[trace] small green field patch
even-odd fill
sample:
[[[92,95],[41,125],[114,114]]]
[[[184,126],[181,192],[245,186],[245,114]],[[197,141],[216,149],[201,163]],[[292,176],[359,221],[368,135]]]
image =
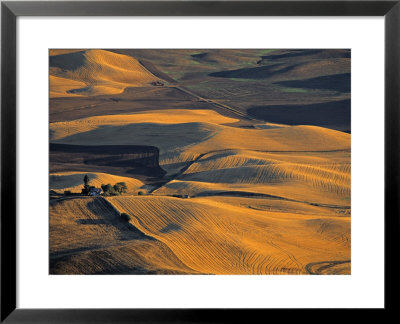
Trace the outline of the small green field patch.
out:
[[[282,87],[277,88],[282,92],[287,93],[306,93],[309,91],[307,90],[302,88],[298,88]]]

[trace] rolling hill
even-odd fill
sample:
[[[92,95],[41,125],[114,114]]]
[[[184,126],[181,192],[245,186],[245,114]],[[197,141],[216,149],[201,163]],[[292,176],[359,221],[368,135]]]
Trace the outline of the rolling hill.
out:
[[[202,273],[229,274],[307,274],[306,266],[311,263],[333,260],[349,261],[348,247],[349,243],[349,223],[348,219],[325,216],[323,219],[288,213],[268,212],[235,206],[221,202],[200,198],[188,200],[163,197],[116,197],[108,199],[118,211],[128,213],[132,218],[131,223],[144,233],[166,244],[182,262],[191,268]],[[348,266],[338,272],[345,273],[349,270]]]
[[[50,210],[50,274],[280,274],[351,274],[351,134],[350,51],[343,49],[282,49],[117,49],[109,50],[50,50],[50,113],[49,136],[50,164],[49,168]],[[121,195],[89,197],[80,194],[85,173],[89,176],[91,185],[126,183],[129,191]],[[129,220],[120,217],[124,212],[129,216]],[[70,190],[74,195],[62,194]]]
[[[65,53],[63,50],[58,55],[56,50],[52,50],[50,57],[50,97],[87,96],[110,94],[115,94],[123,92],[126,87],[134,87],[147,85],[159,79],[146,69],[136,60],[129,56],[118,54],[103,50],[85,50]]]
[[[132,224],[122,220],[116,210],[104,198],[81,198],[63,199],[50,201],[50,274],[159,274],[196,273],[196,271],[189,268],[183,264],[165,244],[143,233]]]

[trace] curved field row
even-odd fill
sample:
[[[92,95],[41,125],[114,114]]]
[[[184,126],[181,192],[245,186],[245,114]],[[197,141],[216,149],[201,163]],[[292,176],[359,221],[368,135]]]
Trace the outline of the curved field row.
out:
[[[251,165],[239,167],[223,168],[208,168],[203,171],[196,171],[195,166],[192,170],[193,165],[179,178],[180,180],[201,181],[219,183],[278,183],[293,180],[303,180],[311,183],[317,187],[328,188],[333,188],[333,191],[341,191],[350,190],[350,173],[343,173],[332,170],[325,166],[325,168],[318,165],[309,165],[282,163],[271,163],[271,161],[265,161],[264,165]]]
[[[338,217],[345,216],[346,214],[342,208],[337,209],[330,207],[319,206],[297,201],[293,201],[282,199],[278,199],[271,197],[259,197],[255,196],[251,197],[241,196],[229,196],[216,195],[212,196],[207,196],[207,199],[210,203],[214,201],[218,203],[222,203],[243,208],[246,210],[249,209],[266,212],[288,213],[309,216],[318,216],[319,218],[323,218],[327,216]]]
[[[192,269],[201,273],[214,274],[286,274],[291,273],[306,274],[305,265],[316,260],[329,257],[333,259],[345,256],[349,253],[349,249],[343,242],[326,238],[327,233],[322,234],[313,227],[304,222],[304,214],[300,217],[294,214],[259,211],[252,209],[235,206],[218,201],[201,198],[187,200],[163,197],[132,197],[125,196],[108,198],[118,211],[128,213],[132,218],[131,222],[144,233],[166,244],[182,262]],[[350,226],[348,219],[334,218],[346,228]]]
[[[97,249],[92,249],[58,258],[52,261],[51,273],[54,274],[196,274],[197,272],[189,268],[182,263],[165,244],[155,240],[151,241],[134,241]]]
[[[85,198],[80,197],[60,200],[50,202],[50,273],[64,274],[139,273],[197,273],[182,263],[166,245],[144,234],[131,224],[121,220],[117,211],[104,198]]]
[[[192,148],[198,152],[210,152],[219,150],[234,149],[241,149],[255,151],[273,152],[274,151],[294,152],[303,151],[321,151],[344,150],[350,149],[350,134],[315,126],[294,126],[277,128],[261,129],[245,129],[219,125],[217,133],[208,140],[200,143]]]
[[[298,152],[294,153],[288,152],[277,153],[243,150],[228,150],[224,150],[205,154],[188,168],[185,173],[193,173],[211,170],[243,167],[250,166],[256,166],[278,164],[306,165],[314,166],[323,170],[347,176],[351,172],[350,163],[350,152]]]
[[[51,142],[58,142],[68,144],[93,145],[140,145],[145,142],[149,145],[157,146],[162,151],[174,150],[186,148],[185,152],[194,152],[199,154],[231,149],[273,152],[274,151],[292,152],[299,151],[317,151],[350,150],[350,135],[345,133],[315,126],[298,126],[264,129],[244,129],[207,122],[174,123],[173,118],[169,119],[169,111],[164,110],[157,113],[160,122],[154,123],[146,122],[145,114],[132,115],[128,118],[136,118],[137,123],[130,122],[123,125],[113,125],[109,123],[110,118],[103,116],[89,119],[97,121],[95,129],[88,130],[88,119],[79,122],[73,121],[51,124]],[[226,121],[232,119],[221,119],[213,112],[207,111],[200,119],[210,117],[211,120]],[[176,110],[176,114],[186,115],[185,110],[180,111]],[[122,123],[122,120],[117,117],[112,118]],[[68,133],[61,129],[69,129]],[[168,120],[168,125],[162,122]]]
[[[318,233],[324,236],[328,240],[336,241],[350,248],[350,235],[351,237],[350,229],[347,224],[341,221],[334,219],[329,219],[329,220],[318,218],[310,219],[305,221],[306,225],[311,227]]]
[[[138,179],[113,175],[105,173],[98,173],[76,172],[62,172],[58,173],[54,173],[50,174],[49,178],[50,184],[49,183],[50,189],[57,192],[70,191],[73,193],[80,193],[83,186],[83,177],[87,174],[90,180],[89,185],[94,186],[98,188],[103,184],[109,184],[113,185],[119,182],[125,182],[127,186],[127,193],[136,193],[138,189],[145,185],[144,183]]]
[[[322,162],[322,152],[319,159],[314,160],[313,156],[304,156],[302,163],[288,162],[288,159],[279,160],[271,154],[258,152],[253,153],[248,151],[243,152],[237,151],[231,151],[206,155],[188,167],[188,169],[176,180],[195,182],[222,184],[229,185],[233,185],[237,188],[244,184],[252,184],[256,187],[259,185],[278,185],[299,182],[313,187],[321,191],[321,194],[328,192],[336,194],[339,197],[349,197],[351,182],[350,163],[347,158],[338,159],[336,163],[328,162],[329,158]],[[208,186],[208,190],[215,190],[215,188]],[[207,191],[207,186],[203,185],[203,189]],[[263,193],[268,194],[269,190]]]
[[[187,152],[179,150],[175,150],[171,151],[162,153],[162,155],[159,162],[161,167],[168,173],[166,174],[173,175],[180,174],[182,170],[186,168],[194,161],[201,157],[201,154],[193,152]]]
[[[50,129],[52,133],[52,140],[58,140],[75,134],[87,132],[95,130],[100,127],[117,126],[121,126],[138,123],[174,124],[187,123],[199,123],[204,122],[212,124],[223,124],[234,123],[239,120],[223,116],[212,110],[184,110],[176,109],[174,110],[155,110],[148,112],[140,112],[124,115],[118,115],[96,116],[65,122],[56,122],[50,124]]]
[[[293,177],[297,180],[304,181],[305,183],[309,183],[314,187],[319,189],[323,192],[333,192],[341,196],[345,197],[349,197],[351,192],[351,176],[350,172],[346,173],[342,172],[336,172],[337,166],[333,166],[333,168],[329,168],[325,165],[321,167],[322,166],[316,165],[298,165],[289,165],[288,167],[289,171]],[[343,168],[345,169],[351,164],[349,163]]]
[[[140,145],[144,143],[160,148],[160,165],[170,174],[176,173],[183,167],[201,155],[223,150],[240,150],[270,152],[306,152],[350,150],[350,135],[345,133],[314,126],[297,126],[267,129],[245,129],[227,126],[215,123],[224,123],[230,120],[214,112],[204,111],[197,113],[192,111],[178,110],[170,115],[169,111],[156,112],[158,123],[149,122],[155,115],[137,114],[126,116],[102,116],[82,120],[51,124],[50,142],[57,143],[87,145]],[[198,122],[182,123],[187,119],[199,120]],[[210,120],[204,122],[205,118]]]
[[[227,184],[193,181],[173,180],[153,192],[154,195],[161,196],[170,196],[209,197],[213,196],[240,197],[263,197],[263,196],[288,202],[300,202],[317,206],[329,206],[340,209],[343,215],[350,216],[350,197],[345,195],[341,196],[335,192],[323,191],[308,184],[297,182],[290,182],[278,184],[243,184]]]
[[[60,92],[60,86],[50,82],[50,95],[55,92],[60,96],[66,97],[71,95],[76,96],[76,94],[87,96],[88,95],[110,94],[121,93],[127,87],[131,87],[147,85],[152,82],[159,80],[142,66],[137,60],[130,56],[118,54],[104,50],[84,50],[76,52],[65,53],[50,56],[50,75],[68,80],[65,84],[73,87]],[[85,84],[83,87],[72,83],[69,80]]]
[[[349,260],[340,260],[338,261],[326,261],[311,263],[306,266],[306,268],[307,272],[314,275],[331,274],[335,275],[344,273],[346,274],[350,274],[351,270],[351,261]]]
[[[200,157],[185,170],[185,174],[195,173],[213,170],[235,168],[257,166],[261,166],[284,165],[301,168],[309,166],[313,168],[319,169],[323,172],[330,172],[341,178],[349,178],[351,171],[350,152],[346,151],[318,152],[267,152],[257,151],[224,149],[226,150],[217,151],[205,154]]]

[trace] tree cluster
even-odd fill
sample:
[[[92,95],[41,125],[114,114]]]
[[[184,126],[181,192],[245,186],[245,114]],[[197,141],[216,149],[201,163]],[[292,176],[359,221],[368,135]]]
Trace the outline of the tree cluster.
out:
[[[101,187],[104,196],[111,196],[120,195],[127,192],[127,186],[125,182],[119,182],[113,185],[109,184],[102,184]],[[84,184],[81,192],[83,196],[84,195],[89,195],[92,188],[97,188],[94,186],[90,186],[89,184],[90,180],[88,176],[89,175],[85,175],[83,180]]]
[[[103,195],[106,196],[111,196],[120,195],[127,192],[127,187],[125,182],[119,182],[112,186],[111,184],[103,184],[102,183],[101,188],[103,191]]]

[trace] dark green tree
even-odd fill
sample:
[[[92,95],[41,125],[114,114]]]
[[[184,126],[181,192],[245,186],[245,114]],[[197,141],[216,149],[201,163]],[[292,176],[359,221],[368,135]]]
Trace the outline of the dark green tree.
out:
[[[89,195],[90,191],[90,187],[89,184],[90,180],[87,174],[86,174],[83,180],[84,184],[83,188],[81,192],[84,195]]]
[[[113,188],[115,192],[120,194],[128,192],[127,191],[127,187],[125,182],[118,182],[120,183],[116,183],[113,187]]]
[[[111,184],[107,184],[107,185],[102,184],[101,187],[103,191],[103,195],[106,196],[108,196],[115,195],[115,191],[112,185]]]
[[[83,180],[84,182],[84,186],[88,186],[90,181],[90,179],[87,174],[86,174]]]

